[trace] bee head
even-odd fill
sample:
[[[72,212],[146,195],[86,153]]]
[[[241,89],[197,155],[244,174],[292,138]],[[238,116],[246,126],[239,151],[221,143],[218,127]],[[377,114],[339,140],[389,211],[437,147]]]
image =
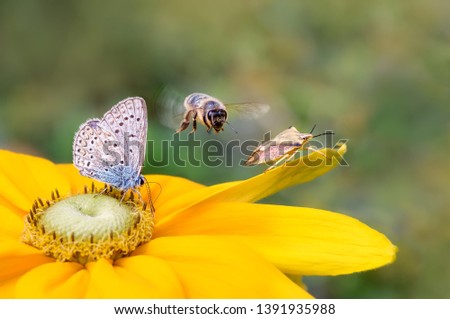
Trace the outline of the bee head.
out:
[[[226,110],[222,109],[213,109],[215,110],[210,110],[207,114],[207,118],[210,125],[217,133],[223,130],[223,126],[227,119],[227,114]]]

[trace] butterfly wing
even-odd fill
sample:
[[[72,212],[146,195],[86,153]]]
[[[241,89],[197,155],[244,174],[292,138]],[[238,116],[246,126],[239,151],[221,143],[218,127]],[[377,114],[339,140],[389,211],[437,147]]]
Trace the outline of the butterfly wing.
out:
[[[120,164],[126,165],[131,167],[139,172],[142,168],[145,154],[147,139],[147,108],[144,99],[137,97],[131,97],[120,102],[111,108],[103,117],[99,125],[105,132],[113,135],[114,141],[109,140],[109,148],[120,154]]]
[[[122,176],[117,176],[118,174],[139,175],[142,167],[145,153],[147,134],[147,113],[145,101],[141,98],[136,97],[123,100],[106,112],[102,119],[92,119],[81,125],[75,136],[73,148],[73,158],[74,164],[79,170],[81,175],[91,177],[111,184],[119,188],[123,182]],[[130,169],[123,169],[128,166]]]
[[[105,151],[105,141],[113,140],[114,138],[112,134],[108,132],[104,132],[102,128],[99,125],[101,119],[91,119],[81,125],[79,129],[75,135],[73,147],[73,163],[79,170],[81,175],[92,177],[100,170],[101,170],[105,167],[105,163],[114,162],[114,154],[109,154],[109,152]]]

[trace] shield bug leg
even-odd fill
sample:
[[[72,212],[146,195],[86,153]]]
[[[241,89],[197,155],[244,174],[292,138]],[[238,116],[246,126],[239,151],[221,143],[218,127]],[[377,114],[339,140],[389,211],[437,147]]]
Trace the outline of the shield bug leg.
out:
[[[295,152],[289,153],[288,153],[284,155],[275,162],[275,163],[265,170],[265,172],[266,172],[275,168],[281,165],[279,165],[279,164],[284,161],[285,163],[287,162],[296,154],[297,150],[293,151]]]

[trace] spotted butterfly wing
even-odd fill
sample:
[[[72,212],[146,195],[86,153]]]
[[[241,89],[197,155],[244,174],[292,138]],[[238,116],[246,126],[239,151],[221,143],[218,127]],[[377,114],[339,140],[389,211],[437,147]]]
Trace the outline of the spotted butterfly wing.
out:
[[[81,125],[75,136],[73,148],[73,158],[74,164],[79,170],[81,175],[87,176],[107,183],[121,190],[133,189],[142,184],[143,180],[141,173],[145,152],[147,136],[147,109],[145,101],[139,97],[133,97],[123,100],[106,112],[102,119],[91,119]]]

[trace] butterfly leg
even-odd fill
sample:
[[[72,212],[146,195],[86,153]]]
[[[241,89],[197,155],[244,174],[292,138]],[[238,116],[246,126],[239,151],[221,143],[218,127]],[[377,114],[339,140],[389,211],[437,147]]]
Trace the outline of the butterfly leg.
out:
[[[96,197],[100,195],[102,195],[108,191],[109,191],[109,186],[106,184],[105,183],[104,189],[99,193],[94,194],[94,197]]]
[[[120,201],[120,203],[121,205],[127,193],[126,191],[121,191],[122,197]]]
[[[190,119],[192,115],[193,110],[189,110],[185,112],[183,120],[182,120],[178,129],[176,132],[177,133],[178,133],[184,130],[188,127],[190,123]],[[195,124],[195,119],[194,122]]]

